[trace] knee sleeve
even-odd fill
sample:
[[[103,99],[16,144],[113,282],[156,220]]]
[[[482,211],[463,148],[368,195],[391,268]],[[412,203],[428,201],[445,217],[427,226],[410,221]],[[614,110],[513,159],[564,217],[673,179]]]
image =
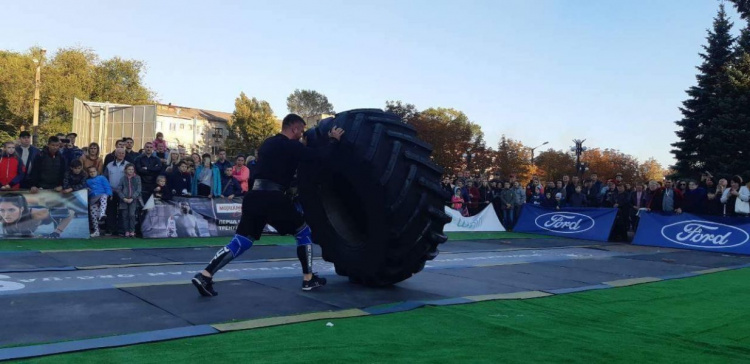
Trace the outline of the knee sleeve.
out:
[[[312,244],[311,235],[311,230],[309,226],[308,225],[304,225],[304,227],[295,234],[295,238],[297,242],[297,246],[311,245]]]
[[[230,250],[232,254],[235,258],[240,255],[245,251],[249,249],[253,244],[252,240],[244,236],[236,234],[234,237],[226,247],[226,248]]]

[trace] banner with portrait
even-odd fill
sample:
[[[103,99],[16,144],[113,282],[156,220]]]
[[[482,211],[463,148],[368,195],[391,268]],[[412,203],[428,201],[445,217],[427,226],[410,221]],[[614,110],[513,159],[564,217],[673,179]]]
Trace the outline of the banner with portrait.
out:
[[[16,191],[0,192],[0,239],[23,239],[38,238],[85,239],[90,237],[87,190],[81,190],[66,194],[53,191],[43,190],[35,194],[28,191]]]

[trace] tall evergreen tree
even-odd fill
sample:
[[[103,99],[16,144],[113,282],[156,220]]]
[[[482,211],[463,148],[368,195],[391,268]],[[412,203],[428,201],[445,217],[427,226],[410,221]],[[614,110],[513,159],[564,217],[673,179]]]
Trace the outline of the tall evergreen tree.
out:
[[[722,3],[713,23],[713,29],[708,31],[707,45],[703,46],[705,53],[699,54],[704,61],[697,69],[701,72],[696,76],[697,84],[686,91],[689,97],[680,109],[683,115],[682,119],[675,123],[681,128],[676,133],[680,140],[672,144],[677,163],[673,168],[680,177],[697,177],[701,170],[711,167],[711,156],[716,154],[712,149],[716,144],[721,142],[722,133],[715,133],[716,128],[711,127],[711,122],[721,111],[720,101],[727,83],[727,76],[725,68],[734,55],[732,47],[734,40],[730,33],[732,25],[727,16]]]

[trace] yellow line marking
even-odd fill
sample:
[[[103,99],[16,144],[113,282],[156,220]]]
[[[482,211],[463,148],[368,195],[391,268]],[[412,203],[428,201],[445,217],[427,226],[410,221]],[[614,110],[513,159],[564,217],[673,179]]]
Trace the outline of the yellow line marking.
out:
[[[282,325],[287,324],[305,322],[324,319],[329,319],[357,317],[370,315],[366,312],[358,309],[348,309],[348,310],[325,312],[317,312],[305,314],[289,316],[275,317],[258,319],[239,322],[211,325],[216,329],[222,332],[242,330]]]
[[[721,268],[715,268],[698,271],[693,272],[693,273],[698,274],[707,274],[725,271],[729,270],[729,268],[723,267]]]
[[[629,286],[637,284],[647,283],[661,281],[661,278],[651,277],[641,277],[639,278],[625,279],[606,282],[602,282],[613,287],[622,287]]]

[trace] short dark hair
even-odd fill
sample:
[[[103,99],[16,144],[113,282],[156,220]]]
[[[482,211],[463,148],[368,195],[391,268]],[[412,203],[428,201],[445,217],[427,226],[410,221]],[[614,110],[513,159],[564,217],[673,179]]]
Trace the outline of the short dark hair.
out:
[[[48,139],[47,144],[60,142],[60,138],[59,138],[56,136],[50,136]]]
[[[202,159],[207,158],[211,159],[210,158],[212,157],[211,154],[207,153],[204,153],[201,157]]]
[[[226,152],[226,150],[222,148],[220,148],[217,150],[217,154],[223,152],[227,153]]]
[[[134,139],[130,137],[123,137],[122,140],[123,141],[125,142],[130,141],[134,141]]]
[[[282,129],[285,129],[291,126],[296,123],[301,123],[305,125],[306,125],[306,123],[302,117],[296,114],[292,113],[290,114],[289,114],[283,119],[282,124]]]
[[[31,136],[30,132],[26,131],[21,131],[19,135],[19,138],[30,137],[31,137]]]
[[[188,163],[186,161],[182,160],[178,162],[177,165],[179,169],[179,166],[184,165],[188,165]]]
[[[75,159],[70,162],[69,167],[72,168],[82,167],[82,162],[80,160],[76,159]]]

